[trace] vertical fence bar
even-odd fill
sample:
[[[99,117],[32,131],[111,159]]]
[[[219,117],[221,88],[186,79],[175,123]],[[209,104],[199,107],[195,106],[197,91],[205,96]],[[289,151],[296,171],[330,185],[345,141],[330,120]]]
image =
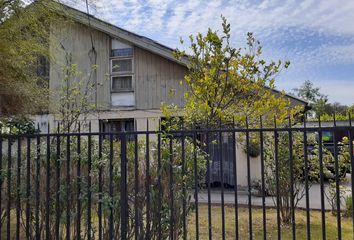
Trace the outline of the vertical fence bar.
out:
[[[276,186],[276,195],[277,213],[277,239],[280,240],[281,238],[281,229],[280,220],[281,222],[280,213],[280,203],[279,184],[279,157],[278,155],[279,139],[277,127],[276,117],[274,117],[274,134],[275,152],[275,168]]]
[[[128,217],[128,211],[127,206],[128,208],[127,199],[127,163],[126,142],[126,133],[123,133],[121,139],[121,210],[121,238],[122,240],[126,240],[127,238]],[[146,238],[149,239],[151,238]]]
[[[199,239],[199,217],[198,194],[198,169],[197,165],[196,146],[197,145],[196,138],[196,129],[194,125],[193,140],[193,149],[194,167],[194,195],[196,208],[195,211],[196,211],[195,218],[196,223],[195,227],[196,233],[196,239]]]
[[[220,153],[219,151],[220,163],[220,169],[221,187],[221,207],[222,233],[222,239],[225,240],[225,217],[224,198],[224,174],[223,159],[223,155],[222,150],[223,152],[222,140],[221,121],[220,119],[220,123],[219,128],[220,129],[219,134],[219,147]]]
[[[40,233],[40,226],[39,220],[40,222],[39,215],[39,196],[40,192],[39,191],[40,183],[39,179],[40,173],[40,137],[41,136],[37,135],[36,140],[36,150],[37,154],[36,159],[36,181],[35,188],[36,192],[35,197],[35,225],[36,239],[38,240],[41,238]]]
[[[109,137],[109,196],[112,201],[113,199],[113,153],[113,134],[110,134]],[[109,231],[108,235],[109,239],[113,239],[113,211],[112,204],[110,204],[109,211]]]
[[[308,152],[307,133],[307,126],[306,124],[307,118],[305,113],[304,122],[304,131],[303,135],[304,151],[304,155],[305,181],[305,193],[306,209],[306,213],[307,233],[307,238],[308,240],[311,239],[310,219],[309,199],[309,182],[308,184],[309,179],[308,172],[309,168],[308,163]]]
[[[59,122],[57,127],[56,150],[56,196],[56,210],[55,229],[55,234],[56,238],[55,239],[59,240],[60,238],[60,179],[61,151],[60,132],[60,127]]]
[[[11,194],[11,178],[12,172],[11,168],[12,162],[12,151],[11,149],[12,145],[11,140],[12,142],[12,138],[9,137],[8,140],[8,154],[7,159],[8,157],[7,170],[7,193],[8,197],[7,202],[7,209],[6,213],[7,223],[7,228],[6,232],[7,238],[8,240],[11,239],[10,233],[11,227],[11,201],[12,203]]]
[[[46,141],[47,146],[46,155],[46,200],[47,198],[46,205],[46,214],[45,218],[46,224],[46,233],[45,235],[47,239],[50,239],[51,238],[49,222],[50,205],[49,205],[51,201],[50,200],[50,151],[50,127],[48,122],[47,136]]]
[[[30,239],[30,157],[31,141],[30,137],[27,137],[27,146],[26,169],[26,238],[29,239]]]
[[[170,136],[169,141],[169,175],[170,175],[169,179],[169,183],[170,201],[170,239],[174,240],[174,202],[173,183],[173,148],[172,144],[173,142],[173,138],[174,137]]]
[[[103,195],[102,188],[102,165],[100,162],[98,172],[98,199],[98,239],[101,240],[103,235],[102,220],[102,193]],[[102,138],[103,138],[102,134],[99,134],[98,136],[99,140],[98,147],[98,156],[101,163],[102,160]]]
[[[162,239],[162,233],[161,218],[161,214],[162,196],[161,175],[161,132],[160,134],[161,128],[160,129],[161,123],[159,123],[159,130],[157,142],[157,152],[158,170],[158,184],[157,182],[158,188],[158,210],[157,214],[158,222],[158,239]]]
[[[139,151],[138,144],[138,134],[135,134],[134,137],[134,178],[135,176],[134,183],[134,198],[135,218],[135,227],[134,225],[135,233],[135,240],[139,240],[139,235],[140,237],[139,231],[140,227],[139,214],[139,168],[138,149]],[[137,125],[135,121],[135,126]]]
[[[78,240],[82,239],[81,238],[81,133],[81,125],[79,122],[78,130],[79,134],[77,137],[77,154],[78,158],[77,167],[77,220],[76,225],[77,223],[76,229],[77,227],[77,232],[76,236]]]
[[[149,145],[149,132],[148,134],[149,128],[149,122],[147,118],[147,124],[146,143],[146,187],[145,185],[146,190],[145,195],[146,193],[146,239],[150,239],[150,223],[151,219],[150,212],[150,164]]]
[[[20,219],[21,201],[21,193],[20,189],[21,179],[21,163],[22,165],[21,156],[21,151],[22,153],[21,144],[21,137],[18,137],[17,142],[18,146],[17,151],[17,197],[16,216],[16,239],[19,240],[20,238],[20,223],[21,225]],[[1,152],[1,148],[0,150]]]
[[[264,138],[262,128],[263,130],[263,120],[261,115],[260,117],[260,149],[261,167],[261,177],[262,195],[262,211],[263,229],[263,239],[266,240],[267,238],[267,227],[266,214],[265,195],[265,182],[264,159]]]
[[[252,205],[251,186],[251,173],[249,149],[250,143],[249,134],[248,123],[248,119],[246,116],[246,140],[247,158],[247,175],[248,193],[248,204],[249,222],[249,239],[251,240],[253,239],[252,228]]]
[[[87,209],[87,239],[90,240],[92,239],[92,229],[91,210],[92,195],[91,191],[92,191],[91,187],[92,181],[91,177],[92,165],[92,153],[91,149],[92,141],[91,126],[91,122],[89,122],[89,128],[88,143],[88,147],[87,152],[88,150],[88,156],[87,160],[88,160],[87,179],[87,192],[88,204]]]
[[[71,200],[70,195],[71,195],[70,176],[70,162],[71,158],[70,153],[70,137],[69,132],[70,134],[70,129],[68,129],[68,132],[66,138],[66,155],[66,200],[66,225],[67,223],[66,230],[66,239],[69,240],[70,240],[70,228],[71,222],[70,224],[71,218],[71,211],[70,213]]]
[[[294,194],[294,167],[293,148],[293,138],[292,131],[291,126],[292,128],[291,116],[289,116],[289,123],[288,121],[289,127],[288,136],[289,146],[290,174],[290,196],[291,214],[292,232],[292,236],[293,240],[297,239],[296,238],[296,230],[295,213]]]
[[[0,135],[0,174],[1,172],[0,179],[0,209],[2,209],[2,199],[3,179],[2,175],[3,169],[3,151],[2,153],[3,149],[2,147],[3,143],[3,139]],[[0,222],[0,229],[2,229],[2,222]],[[2,234],[0,234],[0,240],[2,239]]]
[[[235,217],[235,234],[236,240],[240,239],[239,238],[239,221],[238,202],[238,189],[237,170],[237,160],[236,155],[237,157],[236,146],[236,132],[233,131],[236,129],[234,117],[233,119],[233,123],[232,140],[232,149],[234,168],[233,167],[234,175],[234,191]]]
[[[325,204],[324,191],[325,193],[324,182],[323,163],[323,153],[322,138],[321,121],[320,116],[318,120],[319,129],[318,134],[319,138],[318,142],[319,146],[319,157],[320,177],[320,188],[321,208],[321,213],[322,233],[322,239],[326,239],[326,226],[325,221],[326,223],[325,214]]]
[[[187,196],[185,182],[183,181],[182,191],[183,197],[182,209],[183,217],[183,239],[186,240],[187,238],[187,230],[186,211],[186,198]],[[183,121],[182,124],[182,138],[181,142],[182,154],[182,175],[184,178],[186,174],[185,151],[185,134],[183,125]]]
[[[350,112],[348,115],[350,129],[349,127],[349,149],[351,169],[350,174],[351,172],[351,189],[353,195],[354,189],[354,178],[353,174],[354,168],[354,161],[353,144],[354,139],[353,136],[353,131],[351,117]],[[352,211],[352,232],[354,238],[354,211]],[[352,206],[354,206],[354,199],[352,196]]]
[[[338,149],[336,137],[337,136],[336,131],[336,117],[334,113],[333,117],[334,125],[333,134],[334,148],[335,168],[335,173],[336,191],[336,195],[337,215],[337,239],[340,240],[342,239],[341,234],[341,215],[340,196],[340,190],[339,173],[340,175],[339,168]]]
[[[208,232],[209,240],[212,240],[212,218],[211,199],[211,173],[210,160],[209,137],[209,133],[210,132],[206,131],[206,144],[207,162],[207,185],[208,203]]]

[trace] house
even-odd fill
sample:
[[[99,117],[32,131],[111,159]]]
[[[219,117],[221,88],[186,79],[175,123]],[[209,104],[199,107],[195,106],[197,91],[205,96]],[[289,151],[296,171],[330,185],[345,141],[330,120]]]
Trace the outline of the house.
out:
[[[187,86],[179,83],[187,72],[187,59],[176,60],[173,55],[173,50],[155,41],[128,31],[110,24],[78,10],[53,2],[53,8],[64,8],[71,21],[64,24],[56,22],[51,27],[49,49],[53,58],[49,67],[49,78],[49,87],[51,91],[60,88],[64,78],[63,67],[71,63],[75,63],[85,79],[96,83],[91,101],[95,104],[97,111],[89,115],[88,120],[92,123],[92,132],[107,131],[105,132],[118,131],[141,130],[154,130],[158,128],[159,119],[163,116],[160,110],[161,102],[172,103],[181,108],[184,103],[183,93],[187,90]],[[48,121],[52,124],[59,120],[57,116],[51,112],[51,107],[49,107],[49,114],[37,116],[36,120],[40,124],[42,131],[46,131]],[[259,161],[252,161],[252,174],[260,176]],[[306,102],[288,95],[293,105],[306,105]],[[243,180],[245,172],[240,166],[240,184],[244,184]],[[51,94],[49,102],[54,103],[58,101],[58,96]],[[237,151],[240,158],[245,158],[243,151]],[[92,65],[98,66],[96,71],[92,72]],[[174,93],[172,97],[170,93],[172,89]],[[245,165],[245,161],[239,165]]]

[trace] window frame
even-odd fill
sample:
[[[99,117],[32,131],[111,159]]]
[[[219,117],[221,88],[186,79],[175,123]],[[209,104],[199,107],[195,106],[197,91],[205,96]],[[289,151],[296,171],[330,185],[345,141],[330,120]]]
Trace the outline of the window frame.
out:
[[[128,74],[133,74],[134,72],[134,66],[133,57],[112,57],[110,60],[110,69],[111,75],[115,75]],[[132,66],[131,71],[124,71],[114,72],[113,69],[113,61],[117,61],[115,60],[131,60],[131,64]]]
[[[113,139],[119,139],[118,134],[124,132],[128,132],[135,131],[136,129],[136,122],[134,118],[121,118],[116,119],[100,119],[99,122],[99,132],[102,133],[117,133],[113,135]],[[119,124],[120,128],[120,130],[116,131],[107,131],[106,127],[108,126],[106,125],[112,125],[114,124]],[[133,141],[134,139],[134,135],[132,134],[127,135],[127,141]],[[133,129],[131,130],[127,130],[126,128],[128,121],[131,125],[132,123]],[[109,137],[109,135],[103,134],[103,138],[106,139],[110,138]],[[123,126],[124,123],[124,128]]]
[[[132,45],[132,55],[130,56],[111,56],[110,59],[110,77],[111,85],[110,83],[111,89],[111,93],[115,93],[134,92],[135,90],[135,83],[134,68],[135,70],[134,61],[134,48]],[[118,89],[113,89],[113,78],[116,77],[129,77],[127,76],[131,77],[131,86],[133,86],[129,89],[124,89],[116,90]],[[116,60],[128,60],[126,59],[130,59],[132,64],[132,68],[131,71],[125,71],[117,72],[113,72],[113,61]],[[115,49],[111,49],[111,51],[113,50]]]
[[[117,75],[111,75],[111,93],[117,93],[130,92],[134,92],[134,76],[130,74],[121,74]],[[131,87],[129,90],[128,88],[124,89],[114,89],[113,86],[113,78],[117,78],[118,77],[131,77]]]

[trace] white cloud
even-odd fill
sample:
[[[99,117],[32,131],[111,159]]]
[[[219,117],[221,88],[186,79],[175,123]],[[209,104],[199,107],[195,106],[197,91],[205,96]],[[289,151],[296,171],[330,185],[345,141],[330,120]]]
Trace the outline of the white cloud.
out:
[[[95,1],[96,8],[95,15],[118,26],[139,34],[144,35],[171,47],[177,47],[181,35],[185,40],[191,34],[198,32],[206,32],[209,26],[214,29],[220,29],[220,15],[224,15],[231,24],[233,43],[238,45],[245,43],[245,34],[250,31],[255,33],[256,37],[262,41],[266,58],[279,59],[286,59],[292,62],[287,79],[290,75],[298,81],[292,81],[288,86],[307,79],[318,79],[318,73],[313,69],[319,65],[344,64],[354,64],[354,0],[213,0],[209,1],[201,0],[188,0],[184,1],[166,0],[99,0]],[[350,97],[348,88],[337,87],[343,89],[343,95]],[[349,83],[354,88],[354,84]]]

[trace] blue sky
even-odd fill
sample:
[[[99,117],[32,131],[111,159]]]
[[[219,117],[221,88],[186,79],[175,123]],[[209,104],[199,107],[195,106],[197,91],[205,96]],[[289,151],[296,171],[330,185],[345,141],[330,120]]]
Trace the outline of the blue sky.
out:
[[[170,0],[96,0],[91,10],[94,15],[118,26],[150,38],[170,47],[182,47],[179,43],[180,36],[187,41],[189,35],[198,32],[206,32],[207,28],[220,29],[220,14],[224,15],[231,24],[233,45],[237,47],[244,46],[247,32],[253,32],[257,39],[262,42],[265,59],[282,60],[287,60],[291,62],[290,68],[282,72],[278,77],[276,82],[277,88],[290,91],[306,80],[312,80],[316,86],[320,87],[322,92],[328,95],[331,102],[340,102],[344,104],[354,104],[354,0],[234,0],[188,0],[184,1]]]

